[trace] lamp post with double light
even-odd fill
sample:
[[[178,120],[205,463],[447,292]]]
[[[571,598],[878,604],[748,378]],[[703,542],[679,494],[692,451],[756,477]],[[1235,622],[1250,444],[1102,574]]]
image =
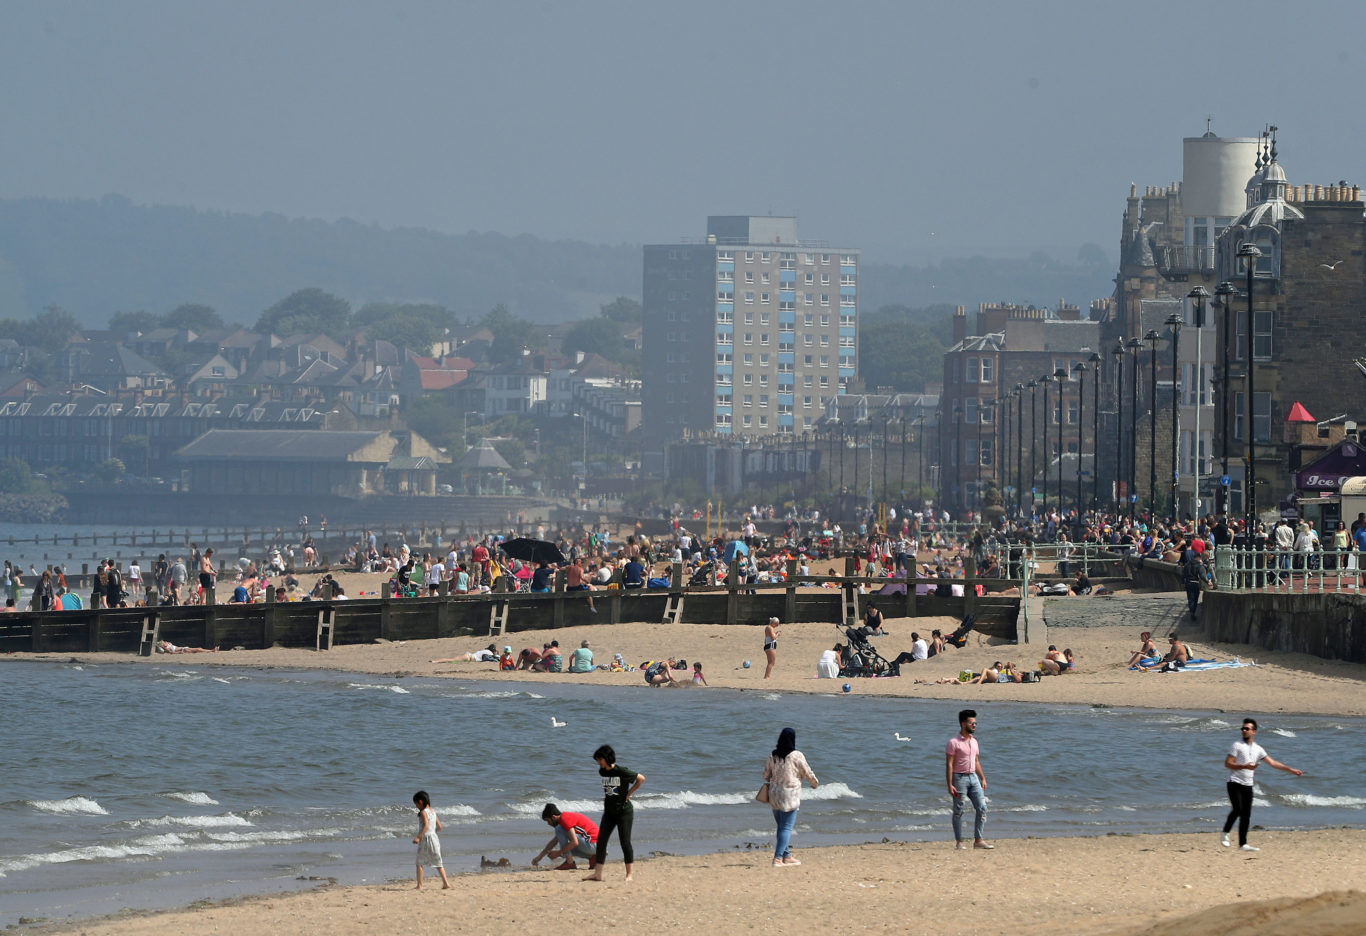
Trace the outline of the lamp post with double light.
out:
[[[1035,492],[1036,464],[1035,456],[1037,436],[1037,388],[1040,382],[1036,379],[1029,381],[1027,385],[1030,391],[1031,424],[1030,465],[1030,470],[1028,478],[1030,485],[1030,515],[1037,515],[1038,511],[1037,496]]]
[[[1254,326],[1253,285],[1257,262],[1263,254],[1255,244],[1245,243],[1238,248],[1237,256],[1243,260],[1246,268],[1246,291],[1247,305],[1246,336],[1246,399],[1245,410],[1248,434],[1247,445],[1247,520],[1249,533],[1254,530],[1257,516],[1256,501],[1255,432]]]
[[[1150,425],[1150,479],[1148,509],[1150,522],[1156,514],[1156,407],[1157,371],[1156,344],[1161,338],[1155,329],[1148,329],[1143,338],[1150,344],[1150,395],[1149,399]]]
[[[1093,352],[1090,356],[1089,360],[1092,366],[1093,380],[1093,454],[1092,477],[1092,510],[1100,511],[1099,495],[1099,455],[1100,387],[1102,356],[1097,352]]]
[[[1115,365],[1117,408],[1117,435],[1119,441],[1115,464],[1115,495],[1116,515],[1122,515],[1127,491],[1126,477],[1127,473],[1126,444],[1126,426],[1124,420],[1124,362],[1126,355],[1124,341],[1121,337],[1116,346],[1111,352]]]
[[[1014,388],[1013,395],[1017,401],[1015,409],[1016,413],[1015,453],[1016,473],[1015,509],[1017,515],[1023,515],[1023,437],[1022,433],[1023,417],[1023,403],[1025,387],[1022,382]]]
[[[1043,468],[1042,486],[1043,490],[1042,505],[1043,514],[1047,516],[1049,489],[1049,458],[1050,452],[1048,440],[1048,424],[1052,414],[1049,401],[1049,388],[1054,379],[1053,374],[1045,373],[1040,379],[1043,389],[1043,435],[1041,455],[1041,459],[1044,463]]]

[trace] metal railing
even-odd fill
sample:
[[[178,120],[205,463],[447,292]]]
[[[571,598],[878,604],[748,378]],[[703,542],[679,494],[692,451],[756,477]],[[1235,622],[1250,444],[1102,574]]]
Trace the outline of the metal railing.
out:
[[[1214,567],[1215,584],[1218,589],[1275,593],[1313,593],[1337,591],[1355,591],[1360,588],[1365,555],[1354,550],[1327,550],[1303,551],[1222,546],[1216,548]]]
[[[1159,248],[1155,257],[1159,269],[1167,273],[1196,273],[1213,271],[1215,263],[1214,246],[1173,245]]]

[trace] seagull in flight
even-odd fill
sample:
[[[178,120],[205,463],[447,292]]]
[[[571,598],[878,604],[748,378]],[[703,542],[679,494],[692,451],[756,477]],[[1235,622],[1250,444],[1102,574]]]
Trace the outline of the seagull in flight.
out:
[[[899,731],[894,732],[895,739],[900,742],[907,742],[913,739],[902,736]]]
[[[556,719],[552,714],[551,722],[553,727],[557,728],[561,727],[565,727],[567,723]]]
[[[1325,263],[1321,263],[1320,266],[1327,269],[1331,270],[1335,270],[1337,266],[1341,264],[1344,261],[1342,259],[1338,259],[1331,264]]]

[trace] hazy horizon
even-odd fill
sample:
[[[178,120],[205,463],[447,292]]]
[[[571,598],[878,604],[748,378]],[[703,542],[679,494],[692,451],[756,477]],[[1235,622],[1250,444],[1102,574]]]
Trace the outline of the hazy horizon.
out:
[[[794,214],[803,237],[862,248],[869,262],[918,265],[971,255],[1026,257],[1037,250],[1068,263],[1090,242],[1114,258],[1128,184],[1163,185],[1181,178],[1181,138],[1205,133],[1207,115],[1220,136],[1254,136],[1269,122],[1280,126],[1280,160],[1293,183],[1356,182],[1363,132],[1334,100],[1358,84],[1356,37],[1366,25],[1366,8],[1340,0],[1313,4],[1290,21],[1283,5],[1260,2],[1120,6],[1026,3],[990,8],[944,8],[876,2],[832,5],[806,0],[729,4],[708,0],[669,6],[590,0],[569,7],[517,1],[433,8],[409,3],[352,6],[304,0],[283,7],[254,0],[227,7],[149,1],[104,5],[61,1],[6,5],[0,42],[6,121],[0,140],[1,198],[128,198],[132,203],[458,233],[480,231],[609,245],[663,243],[704,234],[706,214]]]

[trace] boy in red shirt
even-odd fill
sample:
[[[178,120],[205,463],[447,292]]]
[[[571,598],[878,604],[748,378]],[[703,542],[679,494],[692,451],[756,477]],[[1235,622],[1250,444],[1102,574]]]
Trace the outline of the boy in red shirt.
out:
[[[564,861],[554,870],[576,870],[575,856],[589,858],[589,869],[596,867],[595,854],[599,828],[590,818],[578,813],[562,813],[555,804],[549,803],[543,808],[542,819],[555,829],[555,835],[530,863],[535,867],[543,857],[556,858],[564,857]]]

